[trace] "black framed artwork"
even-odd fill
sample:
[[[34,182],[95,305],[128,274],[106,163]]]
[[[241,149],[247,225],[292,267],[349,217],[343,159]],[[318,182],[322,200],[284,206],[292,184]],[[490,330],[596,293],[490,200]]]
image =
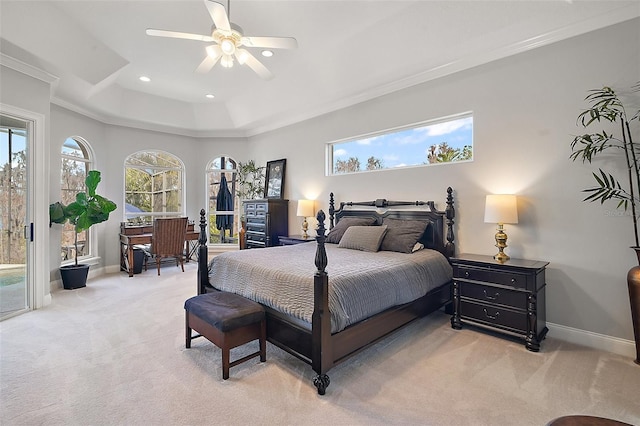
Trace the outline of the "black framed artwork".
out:
[[[279,159],[281,160],[268,161],[266,168],[265,191],[264,198],[277,198],[282,199],[284,195],[285,173],[286,159]]]

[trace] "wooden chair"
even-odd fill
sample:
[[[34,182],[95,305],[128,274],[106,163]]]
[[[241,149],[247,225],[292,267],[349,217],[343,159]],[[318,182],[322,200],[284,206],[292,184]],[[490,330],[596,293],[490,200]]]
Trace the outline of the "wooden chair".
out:
[[[184,273],[184,254],[188,217],[180,217],[178,218],[159,218],[154,220],[151,248],[151,254],[156,260],[158,275],[160,275],[161,258],[172,257],[176,258],[176,267],[179,263]]]

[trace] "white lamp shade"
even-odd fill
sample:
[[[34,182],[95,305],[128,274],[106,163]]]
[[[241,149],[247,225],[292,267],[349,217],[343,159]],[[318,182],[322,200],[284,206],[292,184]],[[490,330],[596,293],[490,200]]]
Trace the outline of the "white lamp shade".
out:
[[[517,204],[517,200],[515,195],[500,194],[500,195],[486,195],[485,214],[484,221],[487,223],[503,223],[514,224],[518,223]]]
[[[299,200],[297,206],[297,211],[296,215],[300,217],[310,217],[314,216],[314,201],[312,200]]]

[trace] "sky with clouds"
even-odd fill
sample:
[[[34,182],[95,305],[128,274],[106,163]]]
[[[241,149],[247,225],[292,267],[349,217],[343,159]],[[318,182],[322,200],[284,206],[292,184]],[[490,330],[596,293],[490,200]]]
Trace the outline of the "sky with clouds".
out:
[[[449,121],[402,130],[386,134],[334,144],[333,149],[334,160],[347,160],[352,157],[358,157],[362,170],[366,167],[367,159],[372,156],[382,160],[385,168],[403,167],[427,163],[427,155],[430,147],[445,142],[451,147],[458,148],[473,144],[473,119],[470,115]]]

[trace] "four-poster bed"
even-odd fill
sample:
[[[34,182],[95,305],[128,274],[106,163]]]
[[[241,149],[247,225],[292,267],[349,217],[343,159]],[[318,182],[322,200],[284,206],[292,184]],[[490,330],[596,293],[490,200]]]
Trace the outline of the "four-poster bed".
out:
[[[402,326],[451,303],[451,267],[448,260],[455,252],[453,226],[455,214],[452,189],[448,187],[445,211],[437,210],[433,201],[400,202],[383,199],[366,202],[342,202],[337,210],[330,193],[329,216],[330,233],[326,235],[324,211],[318,213],[317,243],[237,251],[217,256],[209,263],[205,211],[201,210],[198,270],[198,294],[216,291],[231,291],[261,303],[266,308],[268,341],[309,364],[317,374],[313,381],[320,395],[324,394],[330,381],[327,372],[334,366]],[[372,250],[360,244],[369,237],[355,234],[364,232],[369,235],[373,231],[382,235]],[[412,233],[416,236],[408,249],[404,249]],[[316,270],[314,276],[311,272],[311,261],[315,261]]]

